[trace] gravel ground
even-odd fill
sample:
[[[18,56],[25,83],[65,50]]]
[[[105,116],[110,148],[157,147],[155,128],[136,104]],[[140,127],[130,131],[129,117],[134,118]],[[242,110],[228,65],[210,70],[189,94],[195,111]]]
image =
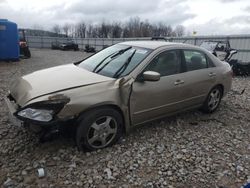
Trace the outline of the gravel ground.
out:
[[[180,114],[170,118],[159,120],[139,128],[134,131],[112,147],[90,153],[86,152],[78,152],[73,139],[61,137],[53,141],[45,143],[39,143],[35,135],[24,129],[12,126],[8,118],[8,111],[3,99],[8,89],[10,82],[17,77],[40,69],[73,62],[84,58],[87,54],[80,52],[67,52],[47,50],[32,49],[32,58],[13,63],[0,62],[0,181],[0,185],[5,187],[130,187],[239,187],[250,181],[250,78],[234,78],[232,91],[224,98],[218,111],[210,115],[205,115],[198,111],[193,111]],[[41,167],[45,169],[46,174],[45,178],[38,178],[37,169]],[[244,87],[246,87],[244,94],[240,94]]]

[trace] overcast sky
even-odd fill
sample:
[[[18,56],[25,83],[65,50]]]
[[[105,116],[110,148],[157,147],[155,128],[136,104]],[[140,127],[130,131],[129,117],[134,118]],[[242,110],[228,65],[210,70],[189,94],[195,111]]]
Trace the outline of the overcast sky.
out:
[[[175,26],[181,24],[185,26],[187,31],[197,31],[199,35],[233,34],[250,34],[250,0],[0,0],[0,18],[6,18],[17,23],[19,27],[30,28],[41,28],[49,30],[56,24],[62,25],[66,23],[76,23],[80,21],[91,23],[119,21],[123,22],[132,17],[138,16],[143,20],[147,20],[152,23],[156,23],[163,22]]]

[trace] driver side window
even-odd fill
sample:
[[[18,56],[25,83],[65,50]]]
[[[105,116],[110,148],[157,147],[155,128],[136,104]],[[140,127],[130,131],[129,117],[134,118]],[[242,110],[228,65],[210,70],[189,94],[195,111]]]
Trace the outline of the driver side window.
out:
[[[180,51],[178,50],[170,50],[172,51],[167,51],[163,52],[154,58],[146,68],[145,71],[154,71],[160,73],[161,77],[175,74],[180,73],[181,69],[181,58]]]

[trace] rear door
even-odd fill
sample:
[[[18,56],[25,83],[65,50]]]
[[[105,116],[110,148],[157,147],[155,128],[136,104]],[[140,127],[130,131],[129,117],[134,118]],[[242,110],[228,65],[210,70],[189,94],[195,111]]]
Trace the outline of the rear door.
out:
[[[182,53],[183,55],[183,59],[185,63],[186,71],[183,75],[183,79],[185,82],[184,88],[185,93],[183,93],[183,100],[185,100],[185,102],[183,102],[183,107],[193,106],[202,104],[205,100],[206,97],[212,86],[215,84],[216,80],[216,68],[213,63],[207,56],[206,54],[201,51],[197,50],[191,50],[187,49],[187,50],[183,49]]]

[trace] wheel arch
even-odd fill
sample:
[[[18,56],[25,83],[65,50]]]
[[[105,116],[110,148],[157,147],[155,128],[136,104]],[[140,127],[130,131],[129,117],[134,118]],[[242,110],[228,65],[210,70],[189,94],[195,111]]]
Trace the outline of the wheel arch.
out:
[[[106,103],[108,104],[100,104],[92,106],[86,109],[79,113],[76,119],[77,119],[77,122],[81,121],[84,117],[84,114],[88,113],[97,109],[104,108],[110,108],[117,111],[121,115],[123,124],[122,127],[124,133],[126,133],[127,129],[125,118],[125,114],[124,113],[120,107],[118,105],[109,103],[110,104]]]
[[[215,111],[218,107],[220,103],[221,99],[223,96],[224,92],[224,88],[223,84],[217,83],[219,84],[214,85],[210,90],[207,96],[205,101],[204,101],[202,106],[201,106],[200,110],[206,113],[211,113]],[[208,107],[208,103],[207,105],[208,102],[210,93],[214,90],[212,89],[216,89],[214,88],[219,88],[221,90],[222,94],[219,101],[219,104],[217,104],[217,107],[213,109],[209,109]]]
[[[220,83],[220,84],[215,85],[211,90],[216,87],[219,87],[220,88],[222,92],[222,96],[224,96],[224,88],[223,84]]]
[[[205,99],[203,103],[207,100],[209,94],[214,88],[219,87],[221,89],[222,93],[222,98],[224,95],[224,88],[223,84],[219,83],[217,84],[216,84],[209,89],[211,90],[209,90]]]

